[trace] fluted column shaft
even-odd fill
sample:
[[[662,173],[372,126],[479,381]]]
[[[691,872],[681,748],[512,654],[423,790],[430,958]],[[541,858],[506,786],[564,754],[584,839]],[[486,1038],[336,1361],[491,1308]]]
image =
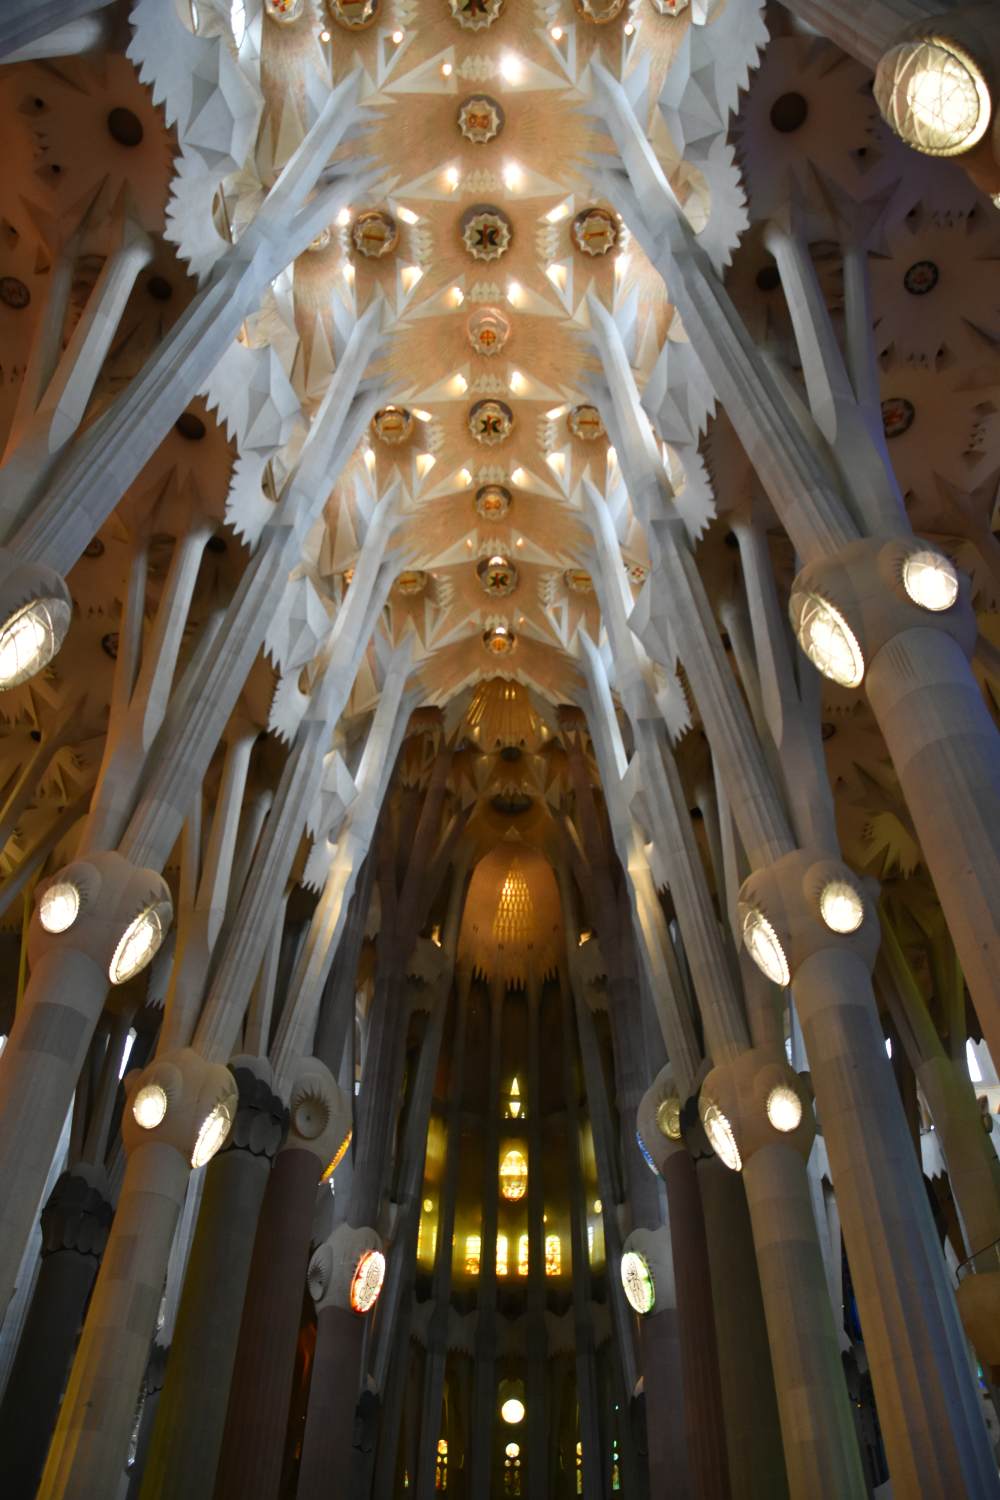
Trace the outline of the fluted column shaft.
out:
[[[255,1239],[234,1367],[215,1493],[218,1500],[274,1500],[278,1493],[293,1380],[295,1348],[300,1322],[319,1169],[315,1156],[307,1150],[288,1148],[280,1152],[267,1184]]]
[[[505,994],[502,981],[494,978],[490,993],[489,1057],[485,1107],[484,1137],[483,1214],[475,1344],[473,1393],[469,1461],[470,1494],[489,1495],[493,1452],[493,1434],[496,1411],[497,1293],[496,1257],[498,1224],[499,1106],[500,1091],[501,1037]]]
[[[676,1310],[683,1377],[683,1404],[687,1459],[697,1500],[729,1500],[730,1490],[725,1421],[707,1239],[695,1163],[685,1148],[671,1153],[662,1172],[667,1192],[677,1304]],[[647,1387],[647,1419],[652,1457],[654,1424],[659,1422]]]
[[[357,1401],[357,1377],[360,1366],[366,1323],[364,1318],[347,1308],[327,1306],[318,1311],[317,1332],[296,1500],[327,1500],[331,1492],[331,1476],[338,1473],[344,1483],[349,1479],[352,1459],[354,1417]]]
[[[229,1145],[209,1163],[171,1346],[171,1354],[142,1482],[141,1500],[212,1500],[256,1229],[273,1157],[283,1134],[282,1107],[264,1083],[255,1088],[239,1067],[233,1069],[240,1086],[240,1106]]]
[[[0,1412],[0,1450],[3,1454],[3,1483],[5,1500],[34,1500],[61,1397],[100,1262],[112,1207],[100,1191],[71,1170],[60,1177],[42,1213],[43,1242],[41,1264]]]

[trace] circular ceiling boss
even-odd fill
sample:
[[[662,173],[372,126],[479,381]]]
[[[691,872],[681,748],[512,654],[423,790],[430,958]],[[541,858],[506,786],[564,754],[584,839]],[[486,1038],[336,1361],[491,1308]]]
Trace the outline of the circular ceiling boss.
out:
[[[469,318],[467,324],[467,332],[470,344],[475,352],[487,356],[492,356],[500,352],[506,344],[511,331],[511,324],[499,309],[492,307],[485,307],[477,310]]]
[[[349,31],[360,31],[369,28],[378,17],[380,9],[380,0],[326,0],[326,12],[331,22]]]
[[[477,566],[477,574],[481,586],[486,594],[494,598],[507,597],[515,591],[518,581],[518,571],[514,564],[502,555],[497,554],[481,560]]]
[[[513,226],[507,215],[494,205],[474,205],[463,214],[460,224],[462,241],[468,253],[476,260],[489,262],[500,259],[510,247],[513,237]]]
[[[587,21],[595,25],[607,25],[619,15],[624,7],[625,0],[574,0],[575,10]]]
[[[372,428],[376,436],[383,442],[389,445],[399,445],[411,437],[414,427],[414,419],[411,412],[403,407],[390,405],[376,411],[372,419]]]
[[[494,446],[504,441],[510,436],[514,423],[513,411],[506,403],[492,398],[488,398],[475,403],[469,411],[468,424],[470,432],[476,441],[487,446]]]
[[[398,227],[394,218],[389,214],[381,210],[366,210],[358,215],[353,224],[351,233],[353,245],[357,251],[369,258],[378,259],[390,253],[397,245],[399,236]]]
[[[505,486],[497,484],[486,484],[477,490],[475,498],[475,507],[478,514],[483,518],[491,521],[503,518],[509,510],[512,499],[511,493]]]
[[[605,435],[605,429],[598,409],[592,405],[582,404],[572,408],[567,415],[567,425],[572,435],[584,441],[595,441]]]
[[[617,245],[620,231],[618,217],[611,211],[599,206],[592,206],[577,214],[572,222],[571,231],[573,242],[582,253],[594,257],[606,256]]]
[[[465,29],[475,31],[483,30],[491,26],[500,16],[504,8],[504,0],[449,0],[449,6],[453,19]]]
[[[490,96],[481,94],[471,96],[464,100],[459,107],[457,121],[461,134],[472,143],[486,144],[500,134],[505,124],[505,116],[502,106]]]

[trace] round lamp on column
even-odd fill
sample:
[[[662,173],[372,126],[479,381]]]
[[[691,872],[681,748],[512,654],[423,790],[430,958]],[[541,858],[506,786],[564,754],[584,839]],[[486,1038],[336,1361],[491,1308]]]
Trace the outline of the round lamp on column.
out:
[[[64,580],[53,570],[41,564],[21,562],[9,552],[0,549],[0,692],[12,688],[34,677],[46,667],[60,649],[69,626],[72,612],[70,596]]]

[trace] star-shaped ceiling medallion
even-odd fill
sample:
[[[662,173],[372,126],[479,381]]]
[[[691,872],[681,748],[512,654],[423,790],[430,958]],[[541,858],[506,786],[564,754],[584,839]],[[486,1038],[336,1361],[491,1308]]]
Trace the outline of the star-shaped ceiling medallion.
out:
[[[477,566],[477,573],[482,589],[490,596],[496,598],[510,596],[518,585],[518,570],[508,559],[499,554],[482,559]]]
[[[498,19],[504,8],[504,0],[448,0],[452,17],[465,29],[476,31],[486,29]]]
[[[582,404],[572,408],[567,417],[567,425],[572,435],[584,441],[593,441],[605,435],[605,429],[597,408],[592,405]]]
[[[488,446],[496,445],[506,440],[512,431],[514,420],[512,409],[505,403],[494,399],[485,399],[474,404],[470,409],[468,423],[471,434],[479,442]]]
[[[354,31],[365,30],[373,24],[378,17],[380,6],[380,0],[326,0],[326,8],[330,21],[347,30]]]
[[[392,216],[381,210],[368,210],[359,214],[352,227],[352,240],[355,247],[359,252],[369,258],[382,258],[393,250],[398,242],[398,226]]]
[[[475,205],[465,212],[461,221],[461,233],[464,246],[473,258],[482,261],[497,261],[509,249],[513,236],[513,227],[509,218],[497,207],[490,205]]]
[[[485,95],[473,95],[463,101],[459,108],[457,119],[461,134],[471,142],[481,144],[487,143],[500,134],[505,122],[505,116],[501,105],[492,97]]]

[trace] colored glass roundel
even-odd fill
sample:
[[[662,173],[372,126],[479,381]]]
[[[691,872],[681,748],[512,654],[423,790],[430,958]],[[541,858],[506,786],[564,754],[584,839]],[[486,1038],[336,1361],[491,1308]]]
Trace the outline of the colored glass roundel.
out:
[[[469,430],[478,443],[488,446],[494,446],[506,440],[512,431],[514,420],[512,409],[505,403],[491,398],[476,402],[470,409],[468,420]]]
[[[372,427],[376,436],[383,442],[389,445],[398,445],[407,440],[413,432],[414,420],[410,410],[399,406],[390,405],[377,411],[372,420]]]
[[[513,227],[509,218],[503,211],[493,205],[475,205],[465,212],[461,221],[461,231],[462,241],[469,254],[475,259],[488,262],[500,259],[509,248],[513,237]]]
[[[378,17],[380,6],[380,0],[327,0],[326,9],[330,20],[346,30],[355,31],[365,30],[373,24]]]
[[[625,0],[574,0],[574,4],[577,11],[586,21],[596,25],[607,25],[618,16],[624,7]]]
[[[461,134],[472,143],[486,144],[500,134],[505,122],[505,116],[502,106],[491,96],[479,94],[466,98],[459,107],[457,119]]]
[[[481,560],[477,567],[477,573],[481,586],[486,594],[496,598],[509,596],[517,588],[518,574],[516,567],[507,559],[501,555],[495,555]]]
[[[356,250],[367,257],[374,259],[382,258],[393,250],[398,242],[398,226],[392,216],[381,210],[366,210],[358,215],[352,227],[352,240]]]
[[[268,17],[279,24],[286,25],[295,22],[303,13],[305,9],[305,0],[265,0],[265,11]]]
[[[881,405],[881,411],[885,438],[891,439],[902,435],[908,431],[912,425],[915,417],[915,408],[908,399],[901,397],[885,399]]]
[[[490,357],[500,352],[506,344],[510,334],[511,326],[508,320],[498,309],[491,307],[484,307],[473,313],[467,322],[467,332],[470,344],[475,352]]]
[[[425,570],[406,570],[399,574],[395,582],[396,591],[401,595],[411,597],[421,594],[426,588],[429,576]]]
[[[920,260],[911,265],[904,274],[903,282],[905,290],[912,295],[919,296],[925,295],[935,288],[940,278],[939,269],[935,262],[928,260]]]
[[[360,1257],[351,1283],[349,1295],[351,1307],[356,1313],[363,1314],[371,1310],[380,1296],[385,1274],[385,1256],[379,1249],[370,1249]]]
[[[584,404],[573,407],[568,414],[567,424],[572,435],[584,441],[595,441],[605,435],[605,429],[597,408],[591,405]]]
[[[506,516],[512,500],[511,492],[500,484],[486,484],[477,490],[475,498],[475,507],[477,512],[483,519],[496,520]]]
[[[516,639],[514,632],[507,626],[503,624],[497,624],[484,631],[483,636],[484,647],[491,654],[498,657],[509,655],[514,650]]]
[[[655,1290],[653,1278],[645,1257],[636,1251],[630,1250],[623,1254],[621,1262],[621,1279],[626,1298],[634,1311],[641,1315],[647,1314],[652,1310],[655,1300]]]
[[[486,29],[498,19],[504,8],[504,0],[449,0],[449,7],[453,18],[465,29],[476,31]]]
[[[619,223],[617,217],[609,210],[596,205],[579,212],[572,222],[571,231],[574,243],[581,252],[592,257],[601,257],[608,254],[619,242]]]

